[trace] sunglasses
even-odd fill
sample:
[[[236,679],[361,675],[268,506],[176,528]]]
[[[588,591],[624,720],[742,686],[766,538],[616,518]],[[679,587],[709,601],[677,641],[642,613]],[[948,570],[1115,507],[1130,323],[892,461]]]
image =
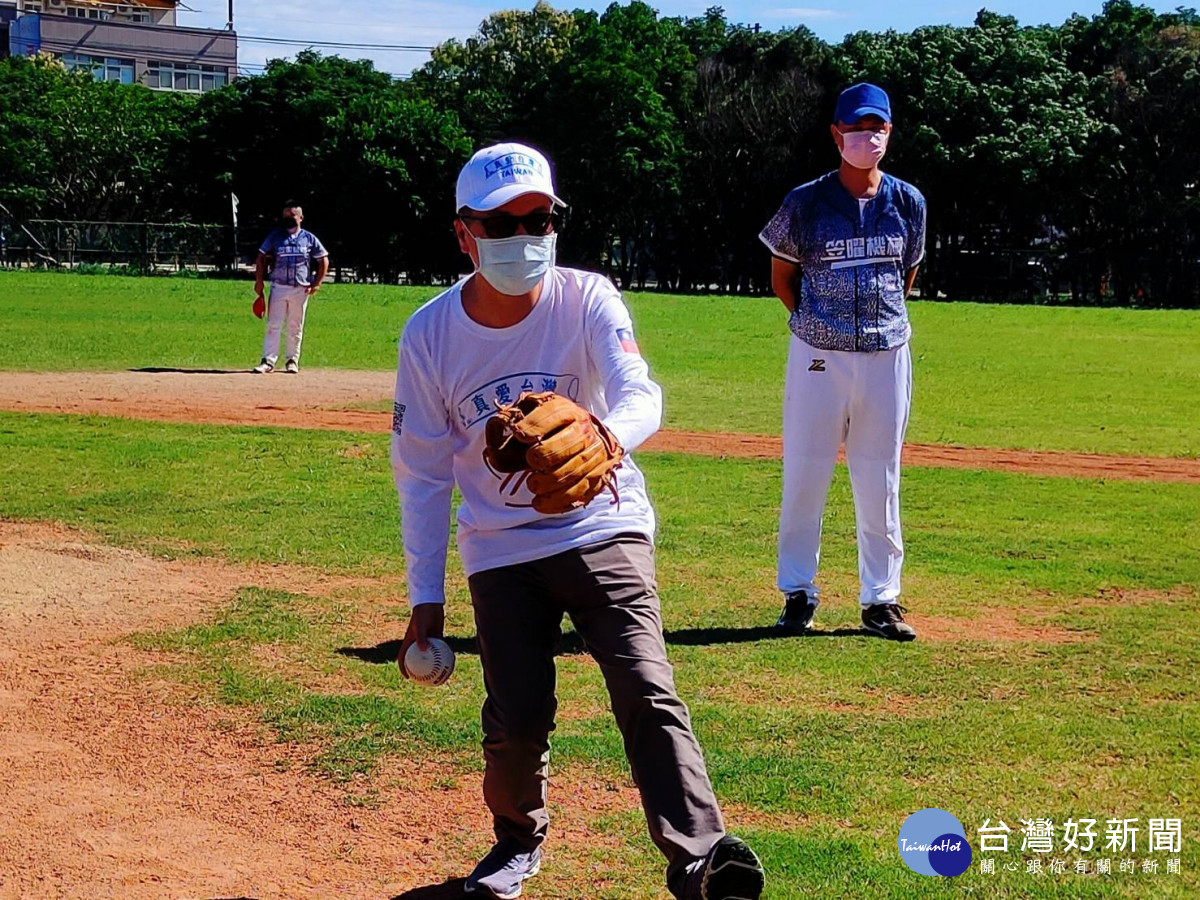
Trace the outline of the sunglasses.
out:
[[[487,238],[500,239],[514,236],[519,227],[523,227],[525,233],[531,236],[545,236],[557,230],[561,223],[561,216],[556,212],[535,212],[520,216],[508,215],[504,214],[486,217],[468,216],[459,216],[465,222],[475,221],[481,223]]]

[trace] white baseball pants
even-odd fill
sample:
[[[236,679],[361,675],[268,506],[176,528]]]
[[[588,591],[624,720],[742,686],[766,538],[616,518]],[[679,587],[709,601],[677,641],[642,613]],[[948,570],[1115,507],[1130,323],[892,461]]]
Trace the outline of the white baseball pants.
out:
[[[262,356],[273,365],[278,361],[281,334],[286,322],[285,360],[299,360],[308,295],[305,287],[272,284],[270,289],[266,327],[263,344]]]
[[[898,601],[903,551],[900,517],[900,455],[911,403],[911,357],[908,345],[889,351],[859,352],[821,350],[793,337],[788,357],[784,403],[783,494],[778,542],[778,587],[786,593],[801,590],[816,598],[821,593],[815,582],[819,559],[823,511],[840,445],[845,444],[855,508],[862,606]]]

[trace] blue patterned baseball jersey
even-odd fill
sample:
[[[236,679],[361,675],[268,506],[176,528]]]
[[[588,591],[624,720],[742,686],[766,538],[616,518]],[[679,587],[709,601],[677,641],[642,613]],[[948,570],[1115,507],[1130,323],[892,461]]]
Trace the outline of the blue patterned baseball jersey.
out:
[[[301,228],[294,235],[283,229],[276,229],[266,238],[259,249],[262,254],[274,254],[275,258],[270,277],[271,283],[287,286],[306,286],[310,284],[310,269],[311,261],[328,255],[328,252],[315,235]]]
[[[876,195],[863,206],[842,186],[836,170],[789,192],[781,207],[759,235],[775,257],[800,265],[802,273],[796,308],[788,324],[795,335],[815,348],[848,351],[883,351],[904,345],[912,335],[904,298],[904,275],[924,258],[926,203],[918,189],[886,173]]]

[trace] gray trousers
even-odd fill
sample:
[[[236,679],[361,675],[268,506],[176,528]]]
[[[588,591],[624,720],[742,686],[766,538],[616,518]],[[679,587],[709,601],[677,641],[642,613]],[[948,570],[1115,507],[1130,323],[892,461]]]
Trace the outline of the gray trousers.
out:
[[[685,705],[677,696],[663,638],[660,607],[655,581],[653,544],[640,535],[626,535],[534,561],[483,571],[469,577],[487,696],[482,713],[485,763],[484,798],[493,815],[496,837],[531,849],[544,841],[549,823],[547,808],[549,741],[557,708],[554,654],[561,635],[561,619],[565,612],[602,670],[652,838],[668,860],[667,885],[676,897],[686,896],[688,867],[703,857],[724,833],[724,824]]]

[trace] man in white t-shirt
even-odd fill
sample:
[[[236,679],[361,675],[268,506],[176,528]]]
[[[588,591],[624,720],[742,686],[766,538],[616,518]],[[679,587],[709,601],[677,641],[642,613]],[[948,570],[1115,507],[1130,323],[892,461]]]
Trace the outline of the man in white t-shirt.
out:
[[[555,391],[596,414],[629,453],[661,424],[661,394],[636,346],[631,319],[617,289],[602,275],[555,266],[557,198],[548,161],[534,148],[508,142],[481,150],[464,167],[458,179],[455,228],[460,248],[475,265],[475,272],[413,313],[401,338],[393,421],[392,462],[402,508],[402,530],[412,614],[400,654],[444,633],[444,580],[453,487],[460,489],[457,539],[472,598],[487,696],[482,712],[485,801],[493,815],[496,844],[466,880],[466,892],[506,898],[520,896],[523,881],[537,873],[549,822],[547,811],[549,740],[556,710],[554,657],[565,613],[602,669],[653,839],[668,860],[667,887],[681,900],[760,897],[763,871],[750,847],[726,831],[685,706],[678,698],[665,648],[654,571],[654,517],[642,473],[629,455],[616,473],[619,505],[603,494],[581,509],[546,517],[528,506],[529,496],[501,494],[499,477],[482,460],[486,420],[525,391]]]

